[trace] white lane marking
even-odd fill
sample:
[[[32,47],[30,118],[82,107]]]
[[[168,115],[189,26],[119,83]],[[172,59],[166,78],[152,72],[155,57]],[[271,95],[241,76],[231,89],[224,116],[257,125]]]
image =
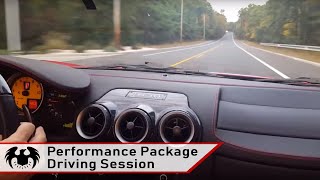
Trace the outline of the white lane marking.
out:
[[[247,51],[239,46],[235,41],[232,33],[232,39],[234,44],[240,49],[252,57],[256,60],[258,61],[273,71],[279,75],[283,78],[286,79],[290,79],[290,77],[286,75],[270,65],[265,62],[252,54]]]
[[[175,52],[180,51],[191,49],[202,47],[211,45],[216,43],[220,41],[219,39],[218,41],[214,41],[214,42],[202,45],[194,46],[186,48],[179,49],[167,51],[155,53],[143,55],[143,57],[152,56],[162,54]]]
[[[288,58],[298,61],[309,64],[320,67],[320,63],[313,62],[305,59],[295,57],[278,53],[263,49],[251,46],[248,45],[244,43],[240,43],[244,45],[252,48],[255,49],[269,53],[277,55]]]

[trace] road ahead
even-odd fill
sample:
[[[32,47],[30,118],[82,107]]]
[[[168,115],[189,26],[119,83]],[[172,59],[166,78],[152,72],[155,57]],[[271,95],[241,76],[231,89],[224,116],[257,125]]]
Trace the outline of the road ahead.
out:
[[[254,48],[246,45],[238,41],[234,40],[232,33],[227,33],[221,40],[207,42],[200,44],[188,46],[140,52],[135,52],[127,53],[115,56],[94,58],[83,60],[71,61],[74,63],[89,66],[93,66],[119,64],[144,64],[146,61],[151,63],[154,67],[172,67],[183,68],[189,70],[199,70],[205,72],[212,72],[229,73],[264,76],[266,77],[281,78],[314,77],[320,77],[320,67],[295,60],[291,58],[281,56]]]

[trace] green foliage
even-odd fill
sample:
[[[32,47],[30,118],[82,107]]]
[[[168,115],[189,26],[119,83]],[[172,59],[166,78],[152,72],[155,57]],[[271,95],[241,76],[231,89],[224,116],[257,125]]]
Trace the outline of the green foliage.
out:
[[[6,55],[10,53],[6,50],[0,49],[0,55]]]
[[[117,50],[117,48],[112,45],[109,45],[105,47],[104,50],[106,52],[116,52]]]
[[[133,45],[137,43],[142,44],[157,44],[180,41],[180,16],[181,0],[122,0],[122,39],[123,45]],[[200,40],[203,36],[203,14],[206,14],[207,21],[206,28],[208,34],[207,38],[214,39],[224,36],[226,20],[224,16],[213,11],[211,4],[204,0],[184,0],[184,23],[183,40]]]
[[[82,45],[77,45],[72,48],[78,53],[83,53],[86,49],[86,47]]]
[[[46,46],[42,45],[37,45],[39,46],[35,46],[30,50],[35,54],[43,54],[48,52],[48,48]]]
[[[24,50],[35,50],[43,52],[51,48],[56,49],[75,48],[81,51],[82,47],[92,49],[105,47],[113,42],[113,0],[96,0],[97,11],[87,10],[81,0],[72,1],[60,0],[29,0],[27,1],[20,1],[21,32],[22,40],[22,46]],[[181,0],[121,0],[121,43],[125,46],[133,46],[137,44],[157,44],[175,42],[180,40],[180,16]],[[216,39],[222,37],[226,29],[226,18],[222,15],[214,11],[209,3],[205,0],[184,0],[184,24],[183,39],[187,41],[198,40],[202,39],[203,35],[203,14],[206,14],[206,27],[207,39]],[[5,49],[5,27],[3,5],[3,0],[0,0],[0,48]]]
[[[235,31],[238,38],[261,42],[281,43],[298,44],[304,44],[319,45],[320,43],[319,33],[320,23],[320,14],[318,10],[320,9],[320,1],[314,0],[268,0],[266,4],[261,6],[254,5],[252,4],[247,7],[240,10],[239,13],[239,19],[235,26]]]
[[[50,49],[67,49],[69,48],[68,41],[69,37],[66,35],[62,33],[52,32],[48,32],[48,34],[44,35],[42,39],[43,39],[44,44],[42,45],[45,47],[49,50]]]
[[[227,30],[233,32],[236,30],[236,23],[234,22],[228,22],[227,26]]]
[[[96,49],[100,49],[103,47],[101,45],[94,41],[90,40],[86,41],[83,45],[85,48],[86,46],[86,49],[92,50]]]

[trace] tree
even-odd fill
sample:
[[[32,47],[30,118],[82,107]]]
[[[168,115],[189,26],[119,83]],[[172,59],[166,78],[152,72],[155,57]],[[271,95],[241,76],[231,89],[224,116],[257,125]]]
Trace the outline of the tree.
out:
[[[20,9],[22,41],[23,50],[43,50],[53,48],[72,48],[76,46],[84,46],[87,48],[102,48],[111,44],[113,39],[113,22],[112,18],[113,10],[113,1],[108,0],[102,1],[95,1],[98,10],[87,10],[81,1],[49,0],[30,0],[26,1],[20,1]],[[180,0],[121,0],[121,37],[123,45],[150,44],[157,44],[174,42],[179,41],[180,21]],[[210,3],[205,0],[184,0],[184,40],[191,41],[203,39],[203,15],[206,14],[206,25],[207,39],[214,39],[222,37],[226,29],[226,20],[225,16],[213,10]],[[2,12],[0,11],[0,40],[3,39],[2,32],[5,23],[2,23]],[[0,10],[2,4],[0,0]],[[4,46],[0,44],[1,49]]]
[[[308,44],[319,45],[319,38],[320,14],[318,10],[320,7],[320,1],[314,0],[284,0],[280,1],[276,0],[268,0],[266,4],[261,6],[254,5],[252,4],[247,7],[240,10],[239,13],[239,19],[236,25],[236,34],[238,38],[261,42],[283,43],[298,44]]]

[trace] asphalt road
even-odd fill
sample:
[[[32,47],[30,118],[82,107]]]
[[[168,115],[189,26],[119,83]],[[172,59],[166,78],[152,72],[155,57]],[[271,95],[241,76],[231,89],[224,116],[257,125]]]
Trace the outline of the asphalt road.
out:
[[[267,52],[248,46],[234,39],[232,33],[227,33],[224,37],[216,41],[211,41],[195,45],[140,52],[133,52],[114,56],[93,58],[82,60],[71,61],[74,63],[89,66],[111,65],[118,64],[143,64],[148,61],[153,67],[173,67],[206,72],[214,72],[253,75],[276,78],[283,78],[312,77],[320,77],[320,67],[292,59],[292,58],[280,56],[279,55]]]

